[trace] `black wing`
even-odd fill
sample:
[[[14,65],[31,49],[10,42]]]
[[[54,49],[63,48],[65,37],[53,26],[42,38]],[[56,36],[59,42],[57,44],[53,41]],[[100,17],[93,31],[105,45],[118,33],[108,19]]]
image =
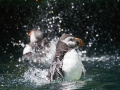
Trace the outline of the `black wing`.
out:
[[[58,57],[54,58],[57,60],[53,61],[51,65],[48,73],[48,77],[50,80],[51,81],[55,80],[55,79],[59,78],[63,80],[64,74],[62,70],[62,61],[60,61]]]
[[[48,76],[47,76],[50,80],[51,81],[55,80],[55,79],[59,78],[63,80],[64,74],[64,72],[62,70],[63,61],[62,61],[65,54],[68,50],[68,46],[64,43],[60,41],[58,41],[56,48],[56,54],[54,59],[52,63],[48,72]]]

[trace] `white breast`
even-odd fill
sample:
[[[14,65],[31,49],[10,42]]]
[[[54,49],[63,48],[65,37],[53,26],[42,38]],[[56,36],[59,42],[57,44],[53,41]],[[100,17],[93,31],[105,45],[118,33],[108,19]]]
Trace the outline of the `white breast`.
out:
[[[27,53],[32,52],[32,47],[31,46],[27,44],[23,51],[23,55]]]
[[[79,80],[81,76],[82,72],[82,63],[80,58],[78,54],[75,49],[72,50],[66,53],[63,59],[63,67],[62,68],[65,74],[65,78],[64,76],[65,80]]]
[[[37,41],[34,31],[31,33],[30,40],[31,43]]]

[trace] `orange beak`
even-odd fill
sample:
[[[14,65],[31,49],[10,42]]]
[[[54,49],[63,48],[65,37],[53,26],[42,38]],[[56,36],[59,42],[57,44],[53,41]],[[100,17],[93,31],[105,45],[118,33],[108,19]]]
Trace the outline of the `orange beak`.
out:
[[[79,46],[84,46],[84,42],[81,40],[83,39],[77,38],[76,39],[79,43],[78,47]]]
[[[32,29],[28,34],[28,36],[32,36],[31,35],[33,31]]]

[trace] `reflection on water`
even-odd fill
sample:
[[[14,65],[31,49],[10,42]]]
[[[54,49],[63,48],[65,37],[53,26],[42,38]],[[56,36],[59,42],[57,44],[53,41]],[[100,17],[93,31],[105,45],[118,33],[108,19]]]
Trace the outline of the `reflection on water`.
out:
[[[120,26],[119,24],[120,22],[119,17],[120,19],[119,6],[119,0],[108,1],[90,0],[86,1],[82,0],[62,0],[54,1],[50,0],[42,2],[28,2],[25,0],[25,2],[21,3],[10,2],[8,3],[2,0],[0,4],[0,10],[3,14],[0,14],[0,26],[1,32],[0,39],[1,41],[0,50],[0,89],[5,90],[62,90],[76,89],[87,90],[120,90],[119,86],[120,84],[120,43],[119,45],[120,37],[119,39],[120,34],[119,30]],[[41,30],[45,33],[48,40],[52,40],[54,37],[58,37],[63,33],[71,33],[75,36],[82,38],[85,43],[84,47],[80,49],[80,54],[83,62],[87,71],[86,77],[81,77],[80,81],[58,82],[54,82],[50,83],[45,76],[47,73],[47,69],[43,69],[36,67],[27,67],[17,58],[21,57],[24,45],[28,43],[29,41],[26,33],[33,28],[38,27],[36,26],[40,26]]]

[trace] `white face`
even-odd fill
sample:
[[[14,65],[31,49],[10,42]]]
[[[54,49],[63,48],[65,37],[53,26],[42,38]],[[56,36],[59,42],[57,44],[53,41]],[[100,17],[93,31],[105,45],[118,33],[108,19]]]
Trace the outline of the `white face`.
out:
[[[77,39],[76,41],[75,37],[68,37],[65,39],[61,41],[65,43],[71,48],[73,48],[77,46]]]
[[[37,41],[34,31],[32,31],[30,37],[30,42],[33,42]]]

